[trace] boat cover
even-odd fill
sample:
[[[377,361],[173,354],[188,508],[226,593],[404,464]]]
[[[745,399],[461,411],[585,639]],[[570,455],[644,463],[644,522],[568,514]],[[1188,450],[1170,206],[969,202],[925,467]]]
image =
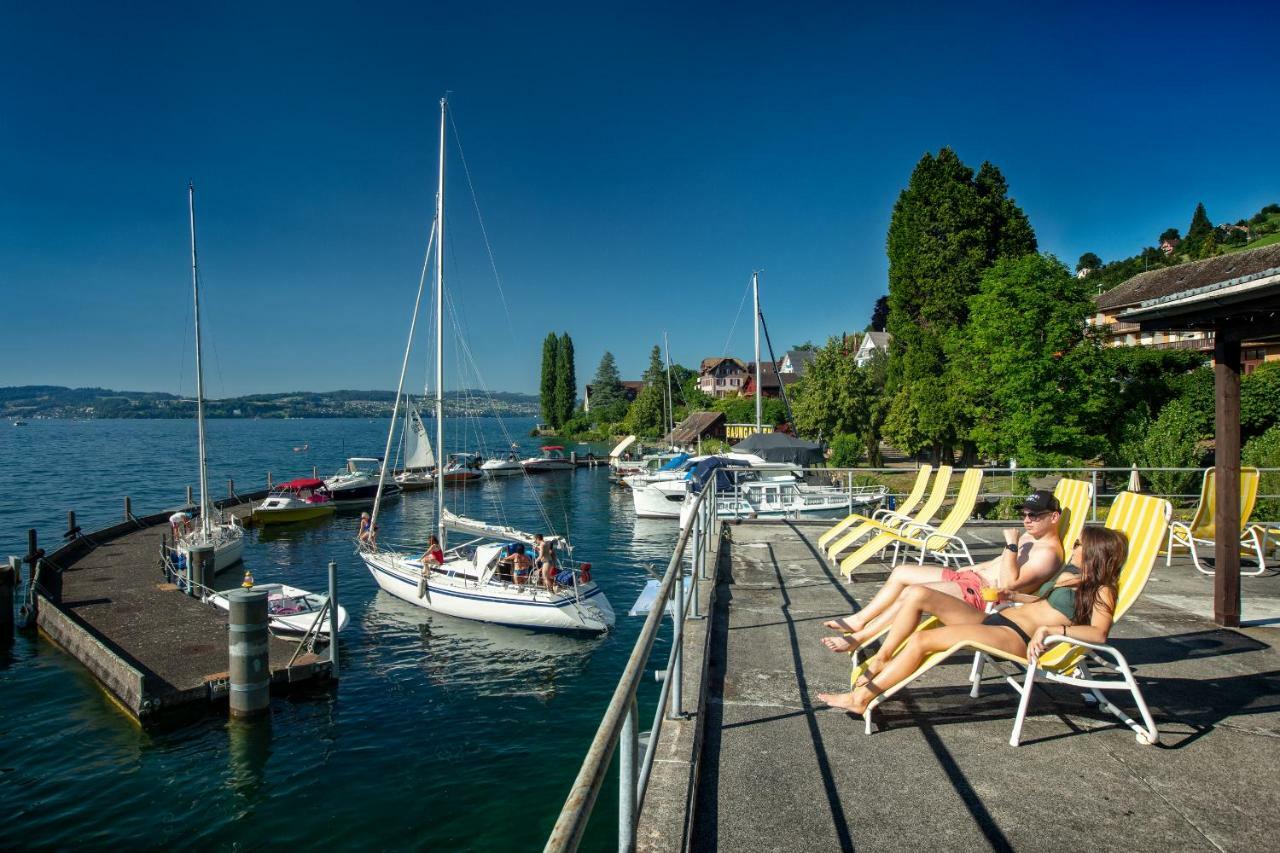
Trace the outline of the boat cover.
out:
[[[664,471],[675,470],[679,468],[690,458],[689,454],[680,453],[658,469]]]
[[[825,449],[822,444],[803,440],[781,433],[758,433],[748,437],[734,446],[734,451],[752,453],[772,463],[787,463],[807,467],[813,467],[823,465],[825,461]]]
[[[283,483],[277,484],[276,488],[292,490],[296,491],[309,489],[313,490],[321,488],[325,486],[324,480],[312,478],[299,478]]]
[[[747,469],[751,468],[746,463],[718,456],[713,456],[698,463],[689,476],[692,491],[699,494],[705,485],[715,478],[717,489],[721,491],[727,491],[733,489],[735,484],[731,475],[723,469],[729,468],[740,469]]]

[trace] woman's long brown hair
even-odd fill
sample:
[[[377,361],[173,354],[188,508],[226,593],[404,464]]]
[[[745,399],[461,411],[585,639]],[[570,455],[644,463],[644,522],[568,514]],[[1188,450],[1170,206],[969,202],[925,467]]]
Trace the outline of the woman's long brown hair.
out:
[[[1085,527],[1080,535],[1083,550],[1080,580],[1075,589],[1075,611],[1073,617],[1073,624],[1085,625],[1090,623],[1097,600],[1098,590],[1108,588],[1115,594],[1121,569],[1125,562],[1128,548],[1127,537],[1121,532],[1101,527]]]

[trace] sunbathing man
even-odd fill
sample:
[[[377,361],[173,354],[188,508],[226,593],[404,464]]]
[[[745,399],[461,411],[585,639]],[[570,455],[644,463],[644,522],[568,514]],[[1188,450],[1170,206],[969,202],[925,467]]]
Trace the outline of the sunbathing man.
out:
[[[1057,530],[1062,508],[1055,496],[1049,490],[1035,490],[1024,501],[1021,508],[1024,531],[1020,534],[1013,528],[1004,529],[1005,548],[998,557],[968,569],[954,570],[949,568],[903,564],[895,568],[883,586],[863,609],[847,617],[826,622],[824,627],[843,632],[844,636],[823,638],[822,642],[830,651],[841,652],[853,651],[876,636],[891,623],[903,602],[903,594],[913,586],[922,585],[962,600],[980,613],[986,608],[980,590],[987,587],[1023,592],[1036,589],[1060,570],[1063,559],[1063,549]]]
[[[980,643],[1029,660],[1045,651],[1044,637],[1053,634],[1092,643],[1105,644],[1112,624],[1120,572],[1128,553],[1125,534],[1105,528],[1085,528],[1073,552],[1073,563],[1054,581],[1046,582],[1035,595],[1013,594],[1009,598],[1024,605],[987,615],[937,591],[919,588],[901,609],[882,648],[868,663],[865,675],[850,693],[818,694],[819,700],[861,715],[876,696],[914,674],[928,655],[965,642]],[[934,614],[946,627],[915,631],[924,612]],[[901,651],[893,653],[904,642]]]

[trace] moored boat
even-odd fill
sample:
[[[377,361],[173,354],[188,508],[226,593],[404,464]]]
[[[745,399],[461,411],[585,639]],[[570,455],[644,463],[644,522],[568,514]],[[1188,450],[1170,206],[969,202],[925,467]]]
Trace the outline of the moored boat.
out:
[[[317,594],[282,583],[255,584],[252,588],[267,591],[268,623],[270,628],[279,633],[303,635],[315,627],[316,620],[328,599],[327,594]],[[225,610],[230,610],[230,605],[225,592],[215,592],[205,596],[204,601]],[[326,640],[329,636],[331,614],[327,612],[318,625],[319,639]],[[338,633],[345,629],[349,621],[347,610],[339,604],[337,626]]]
[[[352,457],[347,460],[346,469],[323,481],[337,509],[359,508],[371,506],[378,491],[380,471],[383,459],[374,457]],[[385,484],[383,491],[384,500],[400,493],[401,487],[393,481]]]
[[[571,470],[575,467],[573,461],[564,455],[564,448],[560,446],[549,446],[540,447],[540,456],[526,459],[521,462],[524,471],[531,473],[541,473],[555,471],[564,471]]]
[[[312,478],[299,478],[276,486],[261,503],[253,508],[252,515],[255,524],[261,525],[287,523],[310,520],[333,515],[336,509],[323,480]]]

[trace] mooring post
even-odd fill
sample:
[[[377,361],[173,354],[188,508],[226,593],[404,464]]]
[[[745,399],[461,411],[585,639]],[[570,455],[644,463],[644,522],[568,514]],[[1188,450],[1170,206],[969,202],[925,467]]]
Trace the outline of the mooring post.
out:
[[[232,478],[228,478],[227,485],[228,493],[228,497],[234,497],[234,483]]]
[[[75,538],[79,531],[79,529],[76,524],[76,514],[73,510],[67,512],[67,529],[65,539],[70,540]]]
[[[339,677],[339,666],[338,633],[339,624],[338,611],[337,582],[337,570],[335,561],[330,561],[328,565],[329,599],[329,649],[331,668],[330,677],[336,681]]]
[[[267,490],[269,491],[273,488],[272,476],[271,472],[268,470],[266,477]]]
[[[317,479],[317,470],[318,470],[316,466],[313,466],[312,473],[312,479]]]
[[[230,714],[232,718],[252,718],[268,711],[270,683],[267,590],[250,588],[233,590],[227,594],[229,605],[229,681]]]
[[[570,455],[570,459],[571,463],[576,471],[577,465],[577,455],[576,451],[571,451]]]
[[[204,590],[212,587],[214,572],[215,555],[213,545],[192,545],[187,550],[188,576],[188,594],[199,597],[203,596]]]
[[[193,490],[191,485],[186,485],[186,505],[189,506],[193,504]]]
[[[128,521],[132,519],[131,505],[131,501],[130,497],[126,495],[124,498],[124,520]]]
[[[28,530],[28,552],[24,559],[28,566],[28,577],[33,583],[35,576],[35,568],[38,561],[44,554],[38,547],[37,531],[33,528]]]
[[[14,637],[14,593],[20,560],[15,557],[10,557],[7,565],[0,565],[0,647],[6,647],[12,644]]]

